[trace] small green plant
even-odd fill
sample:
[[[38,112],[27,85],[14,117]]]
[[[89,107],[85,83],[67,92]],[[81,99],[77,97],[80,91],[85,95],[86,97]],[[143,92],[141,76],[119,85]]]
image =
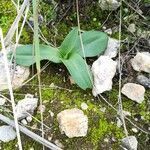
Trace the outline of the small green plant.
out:
[[[46,45],[39,45],[40,53],[40,60],[47,60],[51,61],[55,63],[63,63],[66,67],[74,80],[78,85],[80,87],[83,89],[90,88],[92,88],[92,75],[90,70],[86,63],[84,57],[93,57],[102,53],[103,53],[107,46],[108,38],[108,37],[105,33],[97,31],[85,31],[81,34],[82,38],[82,45],[78,30],[77,28],[73,28],[72,30],[66,37],[62,43],[60,47],[56,48]],[[24,66],[29,66],[35,63],[36,61],[35,57],[35,53],[33,49],[33,45],[23,45],[25,46],[21,46],[17,47],[15,54],[15,59],[17,64]],[[12,51],[9,55],[9,58],[12,54]]]

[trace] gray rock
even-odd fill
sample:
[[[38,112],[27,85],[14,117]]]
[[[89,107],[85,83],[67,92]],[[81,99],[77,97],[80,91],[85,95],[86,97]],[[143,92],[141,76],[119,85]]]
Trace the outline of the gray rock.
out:
[[[123,138],[121,141],[121,145],[128,150],[137,150],[138,142],[135,136],[130,136]]]
[[[17,65],[16,66],[12,63],[9,62],[9,66],[10,74],[12,81],[12,85],[15,90],[17,88],[23,85],[21,84],[28,78],[30,73],[29,68],[30,67],[24,67]],[[0,52],[0,91],[7,89],[8,89],[7,80],[6,72],[5,67],[4,60],[4,56],[2,52]]]
[[[117,1],[119,0],[99,0],[99,3],[102,10],[111,10],[109,11],[115,10],[120,6],[120,2]]]
[[[122,93],[130,99],[137,102],[138,103],[142,103],[144,99],[145,89],[142,85],[137,84],[133,83],[128,83],[124,85],[121,91]]]
[[[104,56],[110,56],[108,57],[113,58],[117,56],[119,45],[120,47],[119,41],[115,39],[111,38],[109,38],[108,43],[107,49],[105,51]]]
[[[131,64],[134,70],[141,72],[142,71],[149,73],[150,73],[150,53],[148,52],[140,52],[142,53],[138,52],[136,56],[132,59],[131,60]]]
[[[148,78],[143,75],[138,75],[137,78],[137,82],[147,88],[150,88],[150,78]]]
[[[79,109],[75,108],[71,109],[67,109],[61,112],[57,115],[57,118],[59,125],[61,133],[65,133],[69,138],[78,137],[82,137],[87,135],[88,125],[88,119],[86,115],[84,115],[83,111]]]
[[[92,92],[94,96],[98,96],[97,95],[106,91],[110,91],[112,88],[112,80],[116,72],[116,69],[117,63],[110,58],[111,57],[105,56],[101,56],[93,63],[92,67],[92,71],[94,78],[94,84]]]
[[[33,97],[33,95],[27,94],[23,100],[20,100],[16,106],[16,112],[17,118],[20,119],[18,120],[23,119],[27,117],[31,115],[30,114],[32,115],[34,111],[37,107],[38,101],[38,99]]]
[[[16,137],[16,133],[12,127],[11,126],[3,125],[4,126],[0,126],[0,141],[4,142],[8,142],[15,139]]]

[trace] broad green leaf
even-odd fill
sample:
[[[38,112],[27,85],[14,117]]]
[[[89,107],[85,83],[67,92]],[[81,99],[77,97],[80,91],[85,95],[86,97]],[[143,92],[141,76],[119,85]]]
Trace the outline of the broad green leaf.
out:
[[[75,52],[76,52],[75,45],[76,47],[76,43],[79,43],[76,41],[80,40],[77,38],[79,38],[78,35],[78,29],[77,28],[73,28],[73,29],[66,37],[59,48],[59,52],[62,58],[63,58],[67,59],[69,54]]]
[[[17,64],[25,66],[29,66],[35,63],[36,62],[35,57],[35,55],[33,49],[33,45],[23,45],[25,46],[21,46],[17,47],[15,54],[15,59]],[[62,61],[59,58],[58,49],[56,48],[54,48],[50,46],[45,45],[41,45],[39,46],[40,50],[40,60],[47,60],[51,61],[55,63],[59,63]],[[10,58],[12,54],[12,52],[11,52],[8,57]]]
[[[86,64],[85,60],[78,54],[76,53],[72,53],[74,54],[70,55],[69,59],[62,59],[62,61],[67,68],[69,72],[74,80],[78,85],[80,87],[85,90],[87,88],[92,88],[92,77],[91,72],[89,68]]]
[[[84,53],[81,46],[81,41],[78,42],[75,47],[80,55],[83,57],[86,56],[84,57],[93,57],[103,53],[107,47],[108,39],[108,38],[107,34],[103,33],[104,32],[94,31],[84,31],[86,32],[82,33],[82,38],[84,50]],[[85,52],[85,55],[84,54]]]

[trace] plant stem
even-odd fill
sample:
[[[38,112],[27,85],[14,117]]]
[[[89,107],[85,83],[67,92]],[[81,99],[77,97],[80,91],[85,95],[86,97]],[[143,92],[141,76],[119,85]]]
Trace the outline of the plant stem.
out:
[[[34,35],[33,44],[34,50],[36,61],[36,65],[38,76],[39,92],[40,105],[42,108],[42,97],[41,88],[40,84],[41,86],[40,71],[41,73],[40,67],[41,69],[40,62],[40,56],[41,58],[40,54],[39,41],[39,31],[38,16],[38,10],[39,0],[33,0],[33,11],[34,27]],[[41,118],[41,124],[42,134],[42,138],[44,138],[44,133],[43,118],[43,112],[41,108],[40,112]],[[44,150],[44,144],[43,146],[43,150]]]

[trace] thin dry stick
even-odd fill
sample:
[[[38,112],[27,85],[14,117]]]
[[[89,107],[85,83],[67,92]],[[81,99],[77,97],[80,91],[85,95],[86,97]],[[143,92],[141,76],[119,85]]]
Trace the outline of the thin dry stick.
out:
[[[99,94],[99,96],[97,96],[98,100],[100,101],[100,97],[102,98],[111,108],[117,112],[119,111],[112,104],[107,101],[107,99],[100,94]],[[125,114],[123,114],[125,116],[125,119],[130,122],[134,126],[138,129],[143,132],[143,133],[148,134],[150,135],[150,132],[148,132],[144,130],[143,129],[132,122],[128,117],[125,116]],[[99,96],[101,96],[99,97]]]
[[[50,142],[36,134],[28,129],[20,125],[19,124],[19,128],[21,132],[22,132],[33,139],[34,140],[42,144],[43,145],[44,145],[48,148],[52,150],[62,150],[62,149]],[[0,115],[0,120],[4,122],[13,127],[15,127],[15,124],[13,120],[11,120],[3,115],[1,113]]]
[[[16,49],[19,43],[19,41],[23,28],[24,27],[27,16],[29,9],[29,4],[26,8],[25,12],[25,16],[23,22],[21,26],[20,32],[18,30],[17,32],[18,35],[16,37],[16,42],[14,47],[13,52],[11,59],[11,63],[14,56]],[[19,35],[18,33],[19,32]]]
[[[86,60],[85,54],[85,50],[84,47],[81,33],[80,24],[79,11],[79,7],[78,0],[76,0],[76,4],[77,18],[78,27],[79,35],[80,39],[81,47],[83,54],[85,62],[86,68],[88,72],[88,74],[90,78],[91,83],[93,84],[93,80],[90,74]]]
[[[15,102],[13,92],[11,81],[11,78],[9,70],[9,66],[7,58],[7,53],[5,49],[4,41],[3,36],[2,30],[0,27],[0,35],[2,47],[2,51],[4,55],[5,67],[7,78],[9,92],[11,99],[11,101],[13,112],[15,124],[15,127],[17,135],[18,140],[19,150],[22,150],[22,144],[20,134],[18,121],[15,110]]]
[[[48,45],[55,47],[54,45],[47,40],[40,29],[39,27],[39,34],[40,32],[39,38]],[[33,30],[34,30],[32,26],[31,25],[27,19],[26,22],[33,32]],[[15,0],[11,0],[14,5],[16,8],[17,10],[17,4],[13,1]],[[23,19],[25,17],[23,13],[22,15]],[[31,14],[32,15],[31,11],[29,11]]]
[[[24,0],[24,1],[21,7],[15,20],[11,26],[11,27],[8,32],[4,40],[5,46],[5,47],[9,45],[14,35],[17,28],[17,26],[25,9],[28,4],[29,0]]]
[[[145,20],[147,20],[146,17],[145,17],[140,13],[133,7],[127,2],[124,0],[121,1],[123,2],[133,10],[140,16]]]
[[[121,69],[122,71],[121,66],[121,35],[122,27],[121,29],[122,23],[122,0],[119,2],[121,3],[120,10],[120,16],[119,31],[119,50],[118,54],[119,62],[118,61],[119,69],[119,92],[118,96],[119,110],[119,114],[123,124],[124,129],[126,136],[128,136],[128,132],[126,126],[124,117],[123,113],[123,109],[122,100],[121,93],[122,79],[122,73]]]
[[[34,26],[34,41],[33,43],[35,55],[36,61],[36,66],[38,75],[39,93],[40,105],[41,107],[43,103],[42,100],[41,85],[40,87],[41,83],[40,72],[41,72],[40,59],[40,55],[39,40],[39,31],[38,16],[38,12],[39,0],[33,0],[33,10]],[[42,122],[41,126],[42,134],[42,138],[44,138],[44,132],[43,119],[44,121],[43,116],[43,112],[41,108],[40,110],[41,122]],[[45,149],[43,144],[43,150]]]
[[[24,112],[30,116],[39,123],[41,124],[41,121],[39,120],[31,114],[28,112],[26,111]],[[5,95],[0,94],[1,97],[5,99],[9,102],[11,102],[11,100],[4,96]],[[51,130],[51,128],[47,126],[47,125],[43,123],[43,126],[48,129]]]

